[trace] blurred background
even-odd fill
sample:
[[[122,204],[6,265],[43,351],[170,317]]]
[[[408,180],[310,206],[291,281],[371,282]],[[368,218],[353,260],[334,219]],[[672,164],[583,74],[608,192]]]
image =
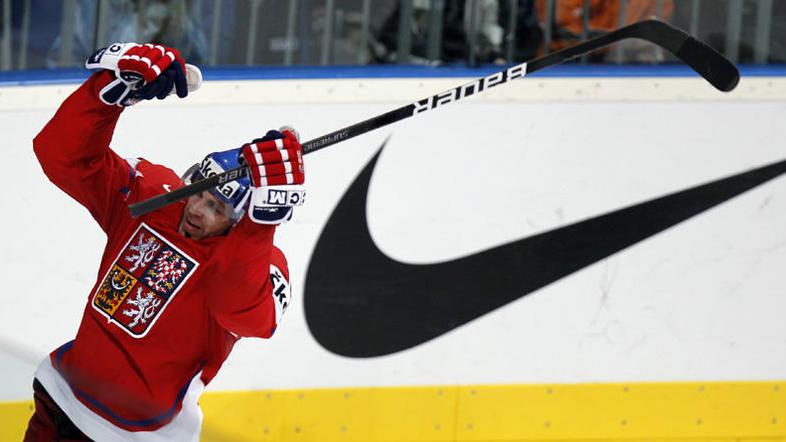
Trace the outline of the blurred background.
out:
[[[735,62],[761,64],[786,62],[786,2],[769,0],[274,0],[0,0],[0,70],[78,67],[93,50],[116,41],[158,42],[178,48],[189,62],[203,66],[412,64],[433,66],[519,63],[625,24],[652,17],[667,21],[700,37]],[[646,64],[673,62],[672,58],[656,48],[633,41],[578,61],[582,63]]]

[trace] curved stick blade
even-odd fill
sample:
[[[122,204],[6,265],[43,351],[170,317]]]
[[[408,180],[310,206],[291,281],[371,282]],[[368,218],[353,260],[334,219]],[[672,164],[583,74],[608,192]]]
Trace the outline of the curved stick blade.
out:
[[[656,20],[647,20],[638,23],[629,33],[630,37],[642,39],[663,47],[689,66],[717,89],[724,92],[728,92],[734,89],[740,81],[739,69],[725,57],[710,46],[687,33],[666,23]]]
[[[740,75],[738,69],[728,60],[708,45],[692,37],[685,41],[683,46],[675,55],[689,65],[716,88],[721,91],[725,92],[729,92],[736,88],[740,79]]]

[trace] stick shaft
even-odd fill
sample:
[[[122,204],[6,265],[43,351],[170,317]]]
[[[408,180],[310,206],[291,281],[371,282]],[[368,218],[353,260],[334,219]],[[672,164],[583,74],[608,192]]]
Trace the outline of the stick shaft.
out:
[[[729,91],[735,88],[739,80],[739,73],[734,65],[716,51],[683,31],[665,23],[653,19],[635,23],[534,60],[528,63],[522,63],[406,105],[308,141],[302,144],[304,154],[308,154],[373,130],[484,91],[537,71],[556,65],[597,50],[627,38],[636,38],[646,40],[667,50],[687,64],[719,90]],[[136,217],[155,210],[181,199],[246,175],[245,166],[227,171],[168,193],[157,196],[129,206],[132,216]]]

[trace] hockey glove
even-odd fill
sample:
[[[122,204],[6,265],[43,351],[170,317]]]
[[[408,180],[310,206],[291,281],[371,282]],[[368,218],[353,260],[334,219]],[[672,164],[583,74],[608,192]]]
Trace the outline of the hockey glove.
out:
[[[150,44],[141,45],[132,43],[115,43],[94,53],[85,63],[87,69],[106,69],[115,72],[115,79],[99,91],[100,100],[109,105],[130,106],[142,100],[147,100],[156,97],[162,100],[174,91],[181,98],[187,96],[189,91],[194,91],[200,87],[202,79],[201,73],[197,67],[185,64],[176,49]]]
[[[305,199],[305,189],[303,185],[305,178],[301,146],[295,129],[282,128],[282,132],[271,130],[263,137],[241,147],[241,156],[248,168],[252,186],[252,193],[248,216],[256,223],[273,225],[282,223],[291,219],[294,207],[303,204]]]

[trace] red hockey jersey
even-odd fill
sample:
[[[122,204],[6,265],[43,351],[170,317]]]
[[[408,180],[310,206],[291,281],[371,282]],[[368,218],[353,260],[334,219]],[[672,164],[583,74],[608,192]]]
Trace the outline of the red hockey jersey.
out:
[[[108,237],[95,285],[88,296],[77,338],[54,351],[36,375],[65,412],[89,436],[95,423],[80,414],[93,414],[128,432],[151,431],[167,425],[180,413],[184,397],[199,383],[199,390],[214,377],[239,337],[271,337],[290,299],[287,264],[284,255],[273,244],[275,227],[252,223],[246,216],[225,235],[198,240],[184,238],[177,230],[186,203],[176,203],[136,219],[131,217],[127,205],[182,186],[182,180],[170,169],[142,160],[124,160],[108,147],[122,108],[101,104],[95,92],[113,78],[108,71],[97,72],[69,97],[34,140],[34,150],[48,179],[88,209]]]

